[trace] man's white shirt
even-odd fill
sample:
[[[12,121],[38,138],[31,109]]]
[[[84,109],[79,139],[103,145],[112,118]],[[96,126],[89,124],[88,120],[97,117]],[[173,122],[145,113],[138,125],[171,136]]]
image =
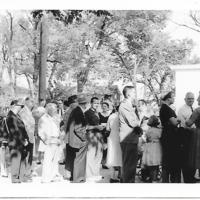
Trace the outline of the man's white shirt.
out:
[[[186,127],[185,122],[189,119],[192,114],[192,108],[186,104],[182,106],[178,111],[178,117],[181,121],[181,125],[182,127]]]

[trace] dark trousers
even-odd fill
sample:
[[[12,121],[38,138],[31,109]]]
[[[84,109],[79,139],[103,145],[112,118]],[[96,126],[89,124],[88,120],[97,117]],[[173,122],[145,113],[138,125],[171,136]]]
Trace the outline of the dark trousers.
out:
[[[157,181],[157,177],[159,169],[159,166],[149,166],[148,169],[149,167],[150,175],[150,180],[153,181]]]
[[[106,164],[107,154],[107,149],[106,149],[102,151],[104,152],[103,153],[102,162],[101,162],[103,166]]]
[[[28,153],[27,157],[26,158],[26,162],[27,160],[26,165],[26,172],[25,173],[27,178],[30,178],[31,177],[32,169],[33,156],[33,152],[34,144],[30,143],[29,143],[26,148]]]
[[[184,182],[187,183],[193,183],[195,182],[194,178],[195,172],[196,171],[187,165],[186,157],[187,157],[185,153],[181,151],[181,152],[177,158],[177,159],[179,162],[179,166],[176,164],[173,165],[173,163],[171,164],[169,164],[170,162],[165,161],[165,156],[163,156],[162,174],[162,182],[165,183],[170,183],[168,182],[175,183],[180,183],[181,181],[181,173],[182,171]]]
[[[170,183],[168,182],[175,183],[180,183],[181,181],[181,157],[180,138],[177,131],[175,131],[174,130],[173,135],[169,132],[168,131],[165,135],[163,131],[163,137],[161,138],[162,146],[162,182],[165,183]]]
[[[72,174],[72,167],[73,169],[72,164],[72,159],[73,161],[75,157],[74,153],[73,148],[68,145],[70,144],[66,144],[66,148],[65,159],[65,169],[71,172]]]
[[[71,153],[70,158],[70,165],[69,163],[72,179],[72,181],[77,183],[79,182],[83,182],[85,181],[86,169],[86,160],[87,150],[87,146],[84,146],[79,149],[68,146],[70,147],[68,147]]]
[[[119,145],[121,145],[122,155],[122,182],[125,183],[134,183],[135,181],[136,170],[137,164],[138,151],[137,144],[129,143],[123,143],[123,142]]]
[[[26,159],[27,158],[22,158],[22,155],[20,151],[16,149],[12,149],[10,152],[11,160],[11,181],[14,182],[18,180],[23,181],[25,176]]]
[[[182,168],[183,177],[184,181],[184,183],[195,183],[196,182],[194,177],[195,175],[195,169],[190,169],[192,168],[184,167],[186,168]]]
[[[168,182],[175,183],[180,183],[181,181],[181,161],[180,157],[179,148],[175,148],[175,147],[171,145],[171,150],[169,146],[167,147],[163,145],[163,149],[162,166],[162,182],[165,183],[170,183]]]
[[[192,137],[191,131],[183,128],[179,128],[179,132],[181,144],[180,146],[181,152],[180,150],[181,170],[183,175],[184,183],[194,183],[195,181],[194,177],[195,175],[195,169],[192,168],[190,163],[189,162],[191,149],[191,145],[190,145]]]
[[[168,182],[175,183],[180,183],[181,181],[181,177],[180,168],[171,167],[165,166],[163,166],[162,169],[162,182],[165,183],[170,183]]]

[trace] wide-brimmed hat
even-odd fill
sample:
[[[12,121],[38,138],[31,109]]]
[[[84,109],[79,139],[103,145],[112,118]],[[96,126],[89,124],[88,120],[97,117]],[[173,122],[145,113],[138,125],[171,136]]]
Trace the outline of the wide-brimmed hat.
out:
[[[159,125],[160,123],[158,117],[154,115],[152,115],[149,119],[147,124],[150,126],[155,127]]]
[[[87,97],[83,94],[82,94],[80,95],[79,95],[77,100],[79,104],[89,103],[88,102],[88,101]]]
[[[44,107],[40,106],[36,108],[35,108],[32,113],[35,118],[39,118],[44,114],[46,113],[46,109]]]

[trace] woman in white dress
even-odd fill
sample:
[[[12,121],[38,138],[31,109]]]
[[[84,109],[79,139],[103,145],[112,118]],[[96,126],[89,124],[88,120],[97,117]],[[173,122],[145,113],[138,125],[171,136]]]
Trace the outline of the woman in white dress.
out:
[[[118,112],[116,112],[112,114],[111,114],[109,118],[107,123],[106,130],[110,132],[110,134],[108,138],[108,148],[107,157],[107,161],[106,163],[107,167],[111,168],[112,174],[111,172],[111,177],[110,182],[119,182],[119,181],[116,176],[116,167],[118,167],[120,173],[120,169],[122,165],[122,154],[120,145],[119,132],[119,119]],[[119,107],[116,107],[117,111]]]
[[[47,104],[46,109],[47,112],[43,112],[43,113],[40,118],[38,124],[38,134],[43,142],[44,144],[44,158],[42,170],[42,182],[44,183],[54,181],[59,179],[56,179],[59,173],[58,172],[59,148],[60,142],[59,135],[60,137],[60,132],[59,128],[56,123],[55,119],[53,117],[54,114],[57,109],[56,104],[51,103]],[[44,111],[43,108],[40,107],[41,111]]]

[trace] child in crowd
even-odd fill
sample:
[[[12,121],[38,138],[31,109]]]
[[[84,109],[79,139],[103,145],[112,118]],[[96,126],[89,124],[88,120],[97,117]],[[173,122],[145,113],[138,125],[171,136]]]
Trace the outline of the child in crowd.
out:
[[[162,153],[160,141],[162,130],[157,126],[160,124],[158,118],[154,115],[153,115],[149,118],[148,123],[148,125],[149,127],[146,133],[146,143],[144,147],[144,151],[142,160],[142,164],[149,169],[150,173],[150,182],[154,182],[153,183],[157,181],[157,177],[159,169],[159,165],[161,165]]]

